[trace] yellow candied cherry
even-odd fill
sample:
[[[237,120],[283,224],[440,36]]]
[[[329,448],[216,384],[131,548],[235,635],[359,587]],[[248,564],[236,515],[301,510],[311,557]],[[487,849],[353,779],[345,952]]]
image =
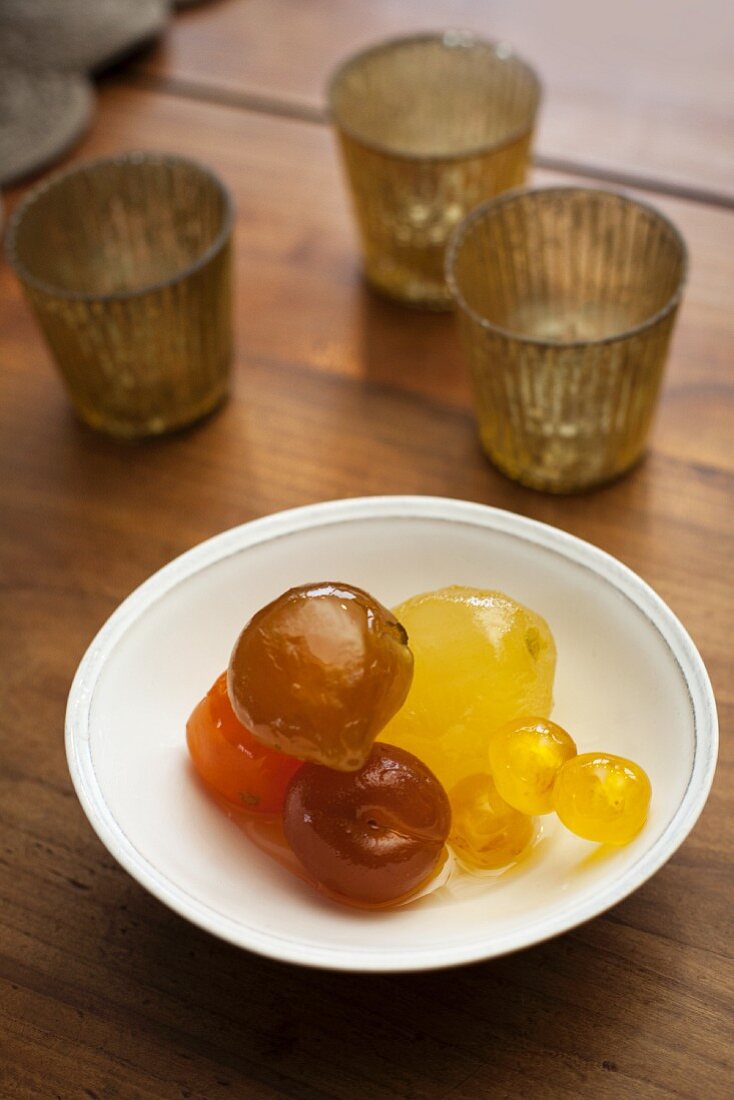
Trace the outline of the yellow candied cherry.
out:
[[[587,753],[573,757],[560,770],[553,791],[554,808],[563,824],[571,831],[587,840],[621,846],[631,841],[646,822],[651,796],[651,785],[648,777],[640,766],[628,759],[603,753]]]
[[[424,761],[447,790],[464,777],[487,770],[488,739],[493,731],[520,714],[546,716],[551,712],[556,651],[548,624],[538,615],[501,592],[458,586],[452,586],[410,598],[394,610],[406,630],[414,657],[413,681],[405,703],[379,734],[379,739],[403,748]]]
[[[485,772],[464,777],[451,791],[449,796],[452,812],[452,826],[449,842],[460,862],[469,868],[477,870],[496,870],[516,862],[530,844],[535,833],[531,818],[510,806],[498,793],[491,776]]]
[[[492,734],[489,745],[489,757],[490,769],[498,792],[507,803],[524,814],[541,815],[553,812],[553,786],[561,767],[577,753],[576,743],[564,729],[548,719],[532,717],[515,719]]]

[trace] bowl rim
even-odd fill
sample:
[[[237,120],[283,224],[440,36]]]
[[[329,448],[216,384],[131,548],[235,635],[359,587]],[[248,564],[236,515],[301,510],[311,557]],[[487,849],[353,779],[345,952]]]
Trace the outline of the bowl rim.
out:
[[[437,969],[481,961],[540,943],[595,917],[633,892],[665,863],[686,838],[703,809],[713,778],[717,758],[718,723],[714,696],[708,674],[695,645],[677,617],[646,582],[611,555],[576,536],[524,516],[477,503],[440,497],[395,495],[334,500],[286,510],[236,526],[198,544],[152,574],[117,607],[89,645],[77,669],[68,698],[65,729],[67,762],[76,794],[94,831],[113,857],[140,884],[164,904],[199,927],[235,945],[280,961],[320,968],[358,972],[401,972]],[[406,952],[404,948],[329,946],[279,936],[244,924],[193,896],[152,865],[127,837],[106,802],[96,779],[91,752],[91,711],[95,685],[105,665],[126,632],[152,604],[202,570],[253,546],[313,528],[339,525],[345,522],[392,518],[436,520],[492,529],[543,547],[592,572],[623,595],[648,619],[667,645],[687,687],[694,723],[694,752],[687,787],[674,814],[657,840],[618,876],[590,896],[500,937],[490,935],[441,948],[431,945]]]
[[[26,194],[8,221],[5,244],[5,253],[8,264],[23,285],[54,299],[73,302],[96,303],[123,302],[143,297],[180,284],[204,268],[227,244],[232,235],[235,207],[231,191],[217,174],[197,159],[184,155],[151,150],[132,150],[110,156],[102,156],[78,162],[50,174]],[[74,176],[87,175],[109,165],[138,165],[143,163],[161,166],[177,164],[194,170],[207,179],[219,194],[223,202],[221,226],[210,243],[196,258],[178,271],[161,280],[127,290],[101,293],[58,287],[34,275],[18,256],[17,239],[23,221],[31,209],[48,193]]]
[[[331,123],[358,145],[387,157],[417,163],[452,163],[494,153],[517,142],[533,133],[543,96],[543,85],[536,69],[505,40],[485,38],[471,31],[448,27],[442,30],[419,32],[388,37],[370,44],[346,57],[332,71],[326,85],[327,116]],[[440,43],[448,49],[477,47],[487,48],[501,64],[512,59],[520,66],[532,87],[534,95],[532,110],[527,121],[516,127],[497,140],[467,147],[459,152],[429,153],[415,154],[376,140],[367,139],[355,128],[344,122],[335,105],[338,85],[349,72],[373,56],[412,45],[427,42]]]
[[[486,331],[514,343],[559,350],[601,347],[628,340],[652,328],[676,310],[682,299],[688,277],[690,264],[688,247],[682,234],[673,221],[653,204],[630,194],[619,188],[570,184],[513,188],[487,200],[472,209],[455,228],[448,242],[444,264],[444,272],[447,285],[456,306],[474,322]],[[602,337],[567,340],[537,337],[504,327],[488,319],[469,305],[459,285],[455,270],[458,254],[471,227],[499,207],[527,197],[532,198],[551,194],[601,196],[618,200],[629,206],[640,208],[667,229],[681,254],[681,272],[675,287],[667,301],[655,312],[634,326]]]

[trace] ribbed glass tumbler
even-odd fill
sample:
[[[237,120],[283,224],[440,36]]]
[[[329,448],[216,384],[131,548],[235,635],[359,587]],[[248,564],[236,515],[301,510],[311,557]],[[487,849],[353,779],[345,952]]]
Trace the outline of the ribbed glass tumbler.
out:
[[[559,493],[581,490],[609,480],[631,467],[643,453],[658,395],[669,342],[685,280],[686,247],[677,229],[652,207],[611,191],[559,187],[518,192],[497,198],[474,211],[457,230],[447,254],[447,278],[458,308],[463,343],[471,366],[482,444],[491,461],[510,477],[538,489]]]
[[[86,164],[50,178],[25,200],[10,223],[7,245],[8,259],[18,274],[80,417],[92,426],[116,436],[130,438],[157,434],[186,425],[212,410],[228,393],[232,340],[231,240],[233,215],[230,197],[222,183],[204,167],[180,157],[148,154],[129,154]]]
[[[452,231],[469,210],[485,199],[524,182],[541,87],[535,73],[505,45],[480,40],[460,31],[389,40],[351,58],[333,75],[329,90],[330,111],[339,139],[363,247],[365,276],[375,288],[399,300],[429,308],[450,309],[451,301],[444,275],[445,248]]]

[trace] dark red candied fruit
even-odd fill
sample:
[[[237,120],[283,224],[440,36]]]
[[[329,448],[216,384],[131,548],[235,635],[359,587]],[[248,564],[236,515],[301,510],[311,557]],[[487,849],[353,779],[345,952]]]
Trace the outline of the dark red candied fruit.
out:
[[[429,879],[441,860],[452,820],[447,794],[431,771],[411,753],[382,742],[374,745],[365,765],[358,772],[344,773],[313,764],[305,764],[292,778],[286,794],[283,818],[284,833],[293,851],[310,876],[331,893],[356,903],[372,905],[395,901],[413,892]]]

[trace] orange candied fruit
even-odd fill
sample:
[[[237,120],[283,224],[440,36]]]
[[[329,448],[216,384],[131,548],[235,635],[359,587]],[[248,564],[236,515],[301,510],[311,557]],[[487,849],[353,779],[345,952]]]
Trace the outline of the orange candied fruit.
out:
[[[287,787],[291,778],[304,762],[264,746],[236,717],[227,694],[227,674],[223,673],[193,711],[187,723],[187,743],[194,766],[205,785],[214,793],[233,806],[257,815],[277,814],[282,811]]]

